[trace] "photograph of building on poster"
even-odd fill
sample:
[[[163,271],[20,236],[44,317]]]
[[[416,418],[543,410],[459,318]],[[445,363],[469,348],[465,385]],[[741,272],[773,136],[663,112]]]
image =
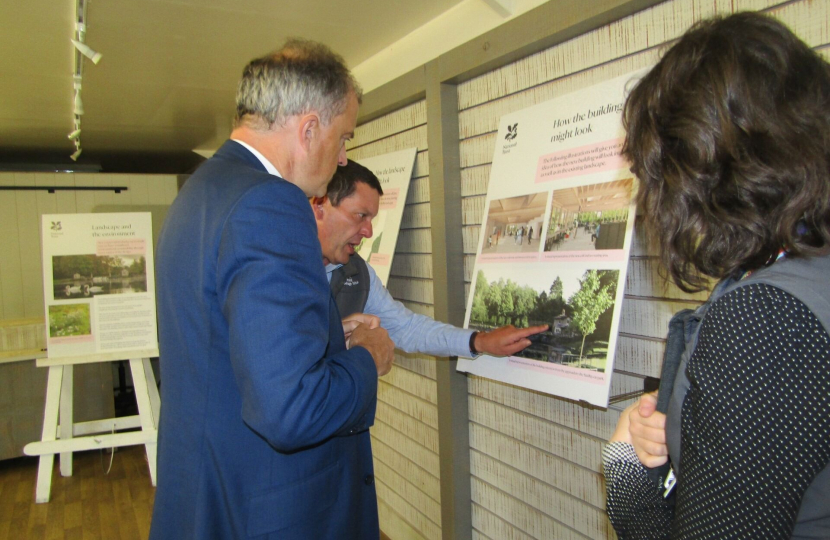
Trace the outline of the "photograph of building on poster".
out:
[[[514,356],[605,373],[619,272],[615,270],[563,268],[554,269],[542,264],[524,265],[520,273],[508,265],[496,265],[477,271],[468,328],[485,331],[508,324],[519,326],[547,324],[551,327],[532,341],[532,345]]]
[[[144,256],[128,255],[105,256],[90,254],[52,256],[52,268],[53,300],[59,300],[109,294],[127,294],[147,291],[146,261]]]
[[[543,251],[583,251],[623,249],[633,187],[633,177],[610,182],[581,185],[553,191],[550,218],[547,225]]]
[[[548,195],[548,191],[491,201],[486,220],[484,230],[487,236],[482,246],[481,254],[497,254],[531,252],[539,252],[541,234]]]

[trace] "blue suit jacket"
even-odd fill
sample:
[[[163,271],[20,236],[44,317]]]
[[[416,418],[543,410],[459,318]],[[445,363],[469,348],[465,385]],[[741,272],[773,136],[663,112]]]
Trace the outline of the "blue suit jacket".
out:
[[[230,140],[187,181],[167,215],[157,251],[157,295],[160,339],[162,407],[158,445],[158,482],[150,538],[156,540],[271,538],[304,540],[336,538],[379,538],[369,428],[374,420],[378,373],[369,352],[360,346],[346,351],[339,315],[330,294],[310,203],[298,187],[270,174],[246,148]]]

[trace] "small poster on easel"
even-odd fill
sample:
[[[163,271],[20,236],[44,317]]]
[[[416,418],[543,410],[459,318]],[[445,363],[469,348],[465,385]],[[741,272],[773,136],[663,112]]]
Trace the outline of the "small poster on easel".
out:
[[[156,313],[151,213],[120,213],[98,214],[47,214],[42,217],[42,244],[45,311],[47,320],[47,346],[49,358],[157,349]]]

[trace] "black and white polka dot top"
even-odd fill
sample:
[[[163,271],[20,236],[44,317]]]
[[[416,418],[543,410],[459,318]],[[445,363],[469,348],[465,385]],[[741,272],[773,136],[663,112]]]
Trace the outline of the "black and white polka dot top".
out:
[[[830,538],[830,346],[830,337],[822,324],[801,300],[772,285],[756,283],[733,290],[713,303],[705,319],[687,373],[691,385],[683,406],[681,418],[682,464],[674,501],[666,502],[660,489],[649,480],[630,444],[610,443],[604,452],[608,515],[621,539],[761,539]],[[797,519],[799,536],[793,536]]]

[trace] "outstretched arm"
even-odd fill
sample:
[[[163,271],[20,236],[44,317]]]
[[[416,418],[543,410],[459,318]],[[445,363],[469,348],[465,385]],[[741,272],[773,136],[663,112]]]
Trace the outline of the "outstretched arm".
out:
[[[474,344],[477,352],[494,356],[507,356],[512,355],[528,347],[531,343],[529,337],[544,331],[548,329],[548,325],[542,325],[525,328],[517,328],[512,325],[508,325],[486,332],[480,332],[476,335]]]

